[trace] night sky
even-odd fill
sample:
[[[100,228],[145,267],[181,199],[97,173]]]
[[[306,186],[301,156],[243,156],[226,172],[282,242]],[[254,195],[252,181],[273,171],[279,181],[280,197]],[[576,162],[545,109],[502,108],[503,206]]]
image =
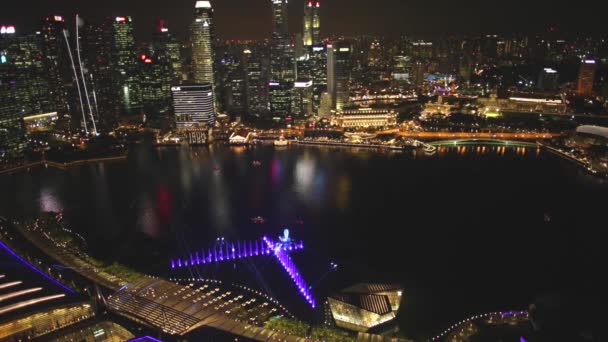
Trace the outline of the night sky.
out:
[[[510,1],[482,0],[322,0],[322,31],[324,35],[331,33],[355,35],[364,33],[390,35],[401,33],[434,37],[450,32],[457,33],[475,33],[544,32],[549,25],[556,25],[561,32],[587,32],[604,34],[608,32],[608,26],[604,22],[605,13],[599,0],[574,3],[550,0],[514,0]],[[153,31],[155,19],[161,17],[168,19],[169,27],[181,39],[185,38],[188,25],[193,15],[194,0],[4,0],[0,10],[0,24],[15,24],[20,31],[31,31],[35,29],[40,19],[49,14],[59,14],[70,17],[79,12],[85,19],[98,20],[106,16],[130,15],[135,19],[136,39],[147,40]],[[220,39],[257,39],[269,37],[271,28],[270,0],[212,0],[216,13],[216,32]],[[290,32],[301,32],[303,6],[304,0],[290,0]]]

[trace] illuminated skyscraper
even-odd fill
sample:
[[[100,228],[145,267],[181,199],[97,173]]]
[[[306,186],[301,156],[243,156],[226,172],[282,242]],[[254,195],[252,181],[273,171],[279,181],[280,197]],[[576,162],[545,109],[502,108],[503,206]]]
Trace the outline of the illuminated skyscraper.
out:
[[[219,62],[218,66],[219,72],[218,71],[219,79],[218,92],[220,96],[223,109],[230,114],[240,114],[245,110],[246,104],[246,90],[244,62],[243,48],[241,44],[231,47],[230,51],[226,51]]]
[[[288,0],[272,0],[273,22],[273,28],[271,46],[271,79],[275,81],[294,81],[295,77],[295,61],[293,48],[288,31]]]
[[[157,28],[152,40],[152,49],[154,54],[160,58],[169,62],[171,69],[173,83],[182,79],[182,67],[181,48],[180,44],[174,36],[170,32],[166,26],[164,20],[159,20]]]
[[[558,89],[559,83],[559,74],[556,70],[549,68],[545,68],[540,72],[537,87],[538,89],[548,91],[553,91]]]
[[[349,92],[351,73],[351,65],[350,61],[351,57],[351,44],[343,41],[327,46],[328,51],[327,56],[327,77],[328,91],[332,99],[333,108],[340,110],[348,103],[349,97]]]
[[[259,44],[243,50],[246,76],[246,92],[247,112],[249,115],[256,116],[262,115],[268,112],[268,75],[267,71],[268,63],[268,50],[266,45]]]
[[[64,31],[66,28],[64,18],[58,15],[54,15],[44,18],[41,30],[42,44],[44,60],[47,69],[50,88],[50,95],[60,116],[64,116],[69,117],[71,115],[66,84],[70,84],[72,78],[71,75],[70,63],[64,37]]]
[[[323,93],[327,92],[328,75],[327,72],[327,49],[325,45],[316,45],[311,47],[311,50],[309,58],[311,77],[313,83],[312,88],[313,98],[312,102],[313,106],[313,112],[317,114],[321,101],[321,97]]]
[[[588,60],[583,60],[580,67],[579,71],[579,75],[577,85],[577,93],[580,95],[585,95],[593,93],[593,87],[595,75],[596,67],[596,60]]]
[[[167,113],[171,102],[171,85],[173,81],[172,67],[170,60],[161,55],[157,56],[142,54],[139,61],[140,65],[140,76],[143,105],[146,115],[154,115]]]
[[[113,48],[113,29],[114,17],[110,20],[105,20],[99,25],[85,25],[83,32],[83,55],[91,69],[90,75],[91,79],[90,95],[93,97],[93,102],[97,116],[99,130],[112,130],[118,123],[118,118],[120,110],[118,98],[119,91],[114,83],[113,64],[112,52]]]
[[[269,83],[270,110],[273,115],[284,116],[291,114],[291,106],[292,102],[291,98],[293,83],[295,80],[295,59],[293,46],[288,33],[288,0],[272,0],[273,24],[273,28],[271,44],[271,79]]]
[[[272,81],[269,84],[270,108],[270,112],[274,115],[280,117],[284,117],[291,114],[292,110],[292,94],[294,83],[287,81],[282,81],[278,82]]]
[[[304,14],[304,21],[303,38],[305,46],[319,45],[321,43],[320,34],[320,16],[319,18],[320,3],[319,1],[313,2],[314,1],[309,1],[305,3]]]
[[[0,37],[0,159],[19,157],[27,146],[27,137],[22,117],[54,111],[54,104],[51,100],[50,96],[47,70],[45,66],[40,35],[16,36],[14,26],[1,26]]]
[[[192,55],[193,79],[195,83],[208,83],[215,86],[214,67],[214,55],[213,44],[214,34],[213,11],[210,1],[196,1],[195,8],[195,19],[192,26]]]
[[[216,118],[215,114],[212,88],[211,84],[207,83],[206,84],[188,85],[173,86],[171,89],[173,101],[173,105],[176,127],[180,129],[186,129],[200,127],[205,127],[214,123]]]
[[[141,92],[138,74],[138,63],[133,34],[133,22],[131,17],[127,16],[119,16],[111,19],[112,44],[111,53],[113,80],[115,89],[115,93],[118,98],[119,106],[122,113],[129,115],[139,114],[142,107],[141,96]]]

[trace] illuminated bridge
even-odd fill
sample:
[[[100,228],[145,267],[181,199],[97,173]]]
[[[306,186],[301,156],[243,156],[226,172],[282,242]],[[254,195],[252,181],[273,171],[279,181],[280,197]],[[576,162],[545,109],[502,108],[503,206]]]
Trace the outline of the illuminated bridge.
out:
[[[136,321],[161,330],[165,333],[173,335],[184,335],[202,327],[209,327],[257,341],[308,341],[308,339],[289,335],[265,328],[261,326],[269,318],[283,313],[279,307],[274,306],[271,301],[266,301],[260,297],[245,296],[245,292],[235,288],[228,288],[217,281],[199,282],[193,282],[187,285],[183,285],[166,280],[150,278],[143,278],[124,286],[106,300],[111,311]]]
[[[457,139],[455,140],[443,140],[431,142],[428,143],[429,145],[438,147],[441,146],[452,146],[475,145],[487,145],[502,146],[523,147],[527,147],[536,148],[540,146],[536,143],[521,141],[504,140],[496,139]]]

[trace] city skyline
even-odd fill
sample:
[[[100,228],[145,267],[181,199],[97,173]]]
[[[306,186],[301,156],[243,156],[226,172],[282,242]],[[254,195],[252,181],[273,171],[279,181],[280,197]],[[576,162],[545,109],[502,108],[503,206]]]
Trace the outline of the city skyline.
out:
[[[471,1],[470,6],[441,1],[432,4],[418,0],[407,2],[396,0],[384,0],[380,3],[374,2],[374,8],[370,11],[371,2],[362,0],[334,0],[321,2],[322,37],[329,34],[352,35],[368,34],[391,35],[400,34],[421,35],[430,37],[444,35],[449,30],[450,34],[516,33],[544,33],[550,27],[557,27],[558,31],[566,35],[570,32],[604,34],[608,31],[602,24],[600,11],[588,11],[589,7],[573,8],[543,0],[532,3],[516,1],[504,6],[492,7],[479,1]],[[97,22],[107,17],[122,15],[128,15],[134,17],[136,41],[149,41],[154,31],[155,21],[160,18],[166,19],[169,27],[181,41],[189,36],[188,24],[193,17],[191,0],[180,0],[168,3],[157,0],[124,2],[112,0],[101,3],[78,4],[71,0],[38,3],[34,1],[12,2],[6,5],[0,15],[0,23],[15,25],[18,31],[30,32],[39,29],[41,18],[51,14],[59,14],[71,21],[77,12],[83,19]],[[270,38],[272,25],[268,19],[271,15],[271,2],[266,0],[226,0],[213,2],[217,20],[217,37],[224,40],[233,39],[259,39]],[[304,0],[289,2],[289,32],[293,34],[302,31],[303,22]]]

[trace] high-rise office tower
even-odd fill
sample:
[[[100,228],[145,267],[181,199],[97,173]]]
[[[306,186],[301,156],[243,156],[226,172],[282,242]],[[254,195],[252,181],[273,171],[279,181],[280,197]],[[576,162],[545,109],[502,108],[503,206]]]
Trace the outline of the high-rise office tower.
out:
[[[213,44],[214,34],[213,11],[210,1],[196,1],[195,6],[195,18],[192,27],[192,55],[193,81],[198,84],[204,83],[208,83],[215,86],[214,67],[214,55]]]
[[[292,101],[291,97],[293,85],[295,78],[295,58],[293,46],[288,33],[288,0],[272,0],[273,28],[271,44],[271,61],[270,69],[271,73],[269,85],[269,90],[270,110],[273,115],[280,116],[285,116],[290,114]]]
[[[313,104],[312,102],[313,96],[312,92],[313,88],[312,86],[313,84],[312,80],[299,80],[294,83],[292,98],[292,112],[296,117],[300,117],[309,116],[313,114]]]
[[[41,38],[39,34],[23,36],[16,36],[14,25],[1,26],[0,35],[0,159],[19,158],[27,147],[27,136],[23,121],[23,117],[42,114],[54,111],[54,103],[50,97],[47,69],[44,63]]]
[[[268,112],[268,82],[269,82],[266,71],[264,67],[264,61],[268,59],[265,53],[267,50],[267,46],[258,43],[257,45],[248,47],[243,51],[246,77],[245,81],[246,85],[246,110],[249,115],[254,116],[259,116]]]
[[[321,97],[323,93],[327,92],[328,75],[327,60],[327,49],[325,45],[316,45],[311,47],[309,59],[311,78],[313,82],[312,87],[313,98],[312,103],[314,113],[318,112],[321,101]]]
[[[577,93],[580,95],[585,95],[593,93],[593,87],[595,75],[596,67],[596,60],[587,59],[582,61],[579,71],[579,74],[577,84]]]
[[[210,83],[174,86],[171,88],[176,127],[182,129],[211,126],[215,121],[216,116],[215,114],[212,87]]]
[[[174,36],[170,33],[169,29],[166,25],[165,21],[161,19],[158,23],[156,31],[152,39],[152,50],[154,55],[163,60],[167,60],[172,70],[172,82],[176,82],[182,80],[182,65],[181,48],[180,44]]]
[[[350,86],[351,72],[351,44],[347,42],[341,41],[327,46],[328,51],[327,56],[327,77],[328,91],[332,99],[332,104],[333,108],[340,110],[348,103]]]
[[[555,70],[551,68],[545,68],[540,72],[537,87],[538,89],[546,91],[554,91],[558,89],[559,83],[559,73]]]
[[[140,76],[143,105],[146,114],[153,116],[168,113],[171,101],[171,85],[173,82],[173,69],[170,60],[162,56],[157,56],[145,54],[141,54],[139,59],[140,67]]]
[[[113,19],[104,21],[99,25],[86,25],[83,29],[83,40],[82,44],[83,56],[91,70],[89,75],[91,84],[90,89],[90,95],[92,96],[98,122],[98,130],[111,130],[117,126],[120,109],[118,98],[119,91],[114,82],[112,50],[113,48]]]
[[[305,2],[304,15],[304,26],[303,35],[304,45],[307,46],[317,45],[321,44],[320,31],[320,16],[319,18],[320,3],[319,1],[313,2],[314,1]]]
[[[295,61],[293,48],[288,31],[288,0],[272,0],[273,22],[273,28],[271,44],[271,79],[275,81],[294,81],[295,77]]]
[[[218,64],[219,86],[218,85],[222,106],[229,114],[240,114],[245,110],[246,104],[246,89],[244,61],[244,57],[242,45],[233,46],[233,47],[222,56]]]
[[[41,29],[42,44],[44,60],[47,70],[50,89],[50,94],[56,109],[61,117],[68,121],[71,114],[68,98],[68,86],[72,80],[71,71],[71,64],[69,60],[67,47],[64,34],[66,28],[64,18],[58,15],[54,15],[44,18]]]
[[[271,114],[277,117],[284,117],[290,115],[292,112],[292,94],[294,86],[294,82],[288,81],[270,81],[269,84],[270,110]]]
[[[112,40],[111,53],[111,60],[114,86],[119,105],[120,110],[122,114],[131,115],[139,114],[142,107],[141,96],[141,92],[139,79],[137,54],[135,49],[135,45],[133,33],[133,22],[131,16],[119,16],[111,19],[111,36]]]

